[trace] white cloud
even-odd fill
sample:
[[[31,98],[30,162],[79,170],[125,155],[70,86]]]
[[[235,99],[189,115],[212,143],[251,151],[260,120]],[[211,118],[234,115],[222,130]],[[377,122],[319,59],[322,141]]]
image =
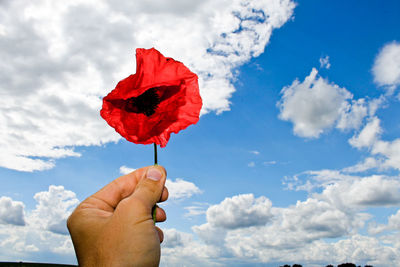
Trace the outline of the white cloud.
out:
[[[192,236],[189,234],[184,233],[177,230],[173,228],[169,229],[165,229],[164,231],[163,229],[165,242],[162,244],[164,248],[165,247],[169,248],[176,247],[182,247],[186,245],[190,242],[192,241]]]
[[[121,138],[100,117],[101,98],[115,86],[116,82],[135,72],[134,48],[139,47],[149,48],[154,46],[164,54],[183,62],[199,75],[201,94],[204,101],[203,114],[213,111],[219,113],[230,109],[230,98],[235,90],[233,83],[235,76],[233,70],[247,61],[263,53],[273,30],[282,26],[292,15],[295,4],[289,0],[266,0],[248,1],[244,0],[192,1],[147,1],[145,5],[139,1],[114,1],[110,0],[90,1],[76,0],[65,2],[39,0],[33,3],[22,0],[16,0],[0,6],[0,58],[0,87],[3,93],[0,102],[0,166],[22,171],[46,170],[55,166],[55,159],[81,155],[74,148],[78,146],[100,145]]]
[[[3,196],[1,197],[0,198],[0,224],[7,224],[18,225],[22,226],[25,225],[24,203],[17,201],[13,201],[11,198]]]
[[[377,168],[381,166],[382,165],[381,161],[373,157],[367,157],[362,161],[358,163],[355,165],[342,169],[343,172],[354,173],[363,172],[369,170],[373,168]]]
[[[387,169],[391,168],[395,169],[400,170],[400,137],[390,141],[381,140],[381,134],[383,130],[380,125],[380,119],[376,117],[372,117],[360,132],[352,137],[349,141],[350,145],[359,149],[364,148],[368,148],[372,156],[379,158],[374,158],[370,157],[368,161],[357,165],[353,168],[360,168],[366,170],[370,169],[370,168]],[[347,169],[351,170],[352,166]]]
[[[169,199],[176,199],[176,200],[180,199],[189,198],[193,195],[197,194],[201,194],[202,192],[194,183],[178,178],[174,181],[169,179],[167,179],[166,184],[167,189],[168,187],[169,195]]]
[[[184,214],[185,217],[192,217],[202,215],[204,214],[205,216],[209,204],[205,203],[194,203],[194,205],[185,207],[184,209],[187,210],[187,213]]]
[[[400,205],[400,181],[396,178],[385,177],[378,175],[373,175],[373,176],[361,178],[356,178],[352,181],[341,181],[327,186],[324,190],[318,197],[333,202],[338,206],[349,207],[359,206],[366,207],[372,207],[395,206]]]
[[[342,171],[332,170],[308,171],[290,178],[286,176],[285,183],[290,190],[307,190],[314,198],[331,203],[342,209],[355,209],[373,207],[395,206],[400,204],[400,182],[399,177],[395,176],[376,175],[364,176],[360,176],[352,175],[347,168]],[[352,166],[350,170],[354,171]]]
[[[245,224],[226,227],[225,223],[216,223],[212,221],[217,217],[228,219],[232,217],[240,221],[246,221],[247,216],[243,216],[242,212],[250,209],[255,217],[264,214],[262,207],[255,203],[254,198],[249,195],[240,195],[227,199],[216,205],[211,206],[207,212],[207,223],[197,226],[193,226],[193,230],[200,240],[196,241],[193,235],[186,245],[192,248],[192,258],[196,260],[202,256],[205,251],[212,250],[214,254],[209,258],[210,263],[234,266],[238,261],[246,264],[284,262],[299,262],[304,263],[308,266],[321,266],[322,264],[348,261],[359,262],[378,262],[383,266],[391,266],[393,258],[399,258],[399,254],[391,245],[383,245],[376,238],[359,235],[358,231],[365,225],[365,221],[372,217],[367,214],[360,213],[352,209],[342,209],[333,203],[322,199],[310,198],[304,201],[298,201],[295,205],[284,208],[270,207],[268,219],[262,224]],[[235,201],[234,209],[227,202],[244,197],[254,200],[252,204],[248,202]],[[259,197],[260,202],[270,202],[266,197]],[[337,241],[330,240],[324,241],[328,238],[337,238]],[[168,259],[171,255],[165,255],[164,260]],[[199,266],[207,266],[207,264],[199,264]],[[177,249],[181,249],[181,243]]]
[[[232,229],[244,227],[248,227],[258,225],[264,225],[272,218],[271,209],[272,204],[270,200],[264,197],[255,198],[253,194],[244,194],[242,195],[238,195],[231,198],[227,198],[219,204],[209,207],[207,211],[207,220],[212,226],[221,228]]]
[[[370,119],[370,120],[360,132],[357,136],[353,136],[349,141],[349,142],[353,147],[360,148],[367,147],[367,148],[372,146],[377,140],[382,131],[381,127],[380,126],[380,120],[376,117],[374,117]]]
[[[329,69],[331,65],[329,61],[329,56],[324,56],[326,57],[321,57],[319,60],[320,63],[320,67],[323,68]]]
[[[24,225],[19,226],[14,224],[0,224],[0,258],[6,259],[10,261],[15,261],[23,259],[26,261],[34,261],[39,253],[48,257],[58,257],[70,263],[76,263],[75,256],[72,243],[70,238],[67,234],[66,219],[78,202],[75,195],[72,191],[65,190],[63,186],[58,186],[50,185],[48,191],[39,192],[35,194],[34,198],[37,203],[36,207],[30,211],[24,211],[24,203],[13,201],[14,209],[16,205],[23,210],[17,212],[20,214],[25,214],[24,221]],[[5,197],[0,198],[0,199],[8,201]]]
[[[128,174],[136,170],[136,169],[125,166],[121,166],[119,169],[120,173],[124,175]]]
[[[358,129],[361,127],[363,120],[368,114],[368,107],[365,102],[365,99],[360,99],[356,100],[352,100],[351,104],[347,105],[346,109],[341,115],[338,121],[336,126],[337,128],[342,130],[353,129]]]
[[[388,217],[388,222],[385,226],[385,224],[380,224],[372,223],[369,225],[368,232],[369,234],[373,234],[374,235],[379,234],[385,231],[396,231],[400,230],[400,209],[396,212],[398,213],[393,214]]]
[[[400,43],[396,42],[392,42],[385,45],[381,50],[377,56],[374,63],[372,70],[374,76],[374,80],[378,85],[383,86],[387,86],[389,92],[393,91],[396,87],[400,85]]]
[[[400,209],[399,209],[396,214],[391,215],[388,219],[388,225],[389,225],[391,229],[398,230],[400,230]]]
[[[391,266],[400,259],[400,253],[396,249],[400,244],[397,239],[390,236],[376,237],[363,236],[358,233],[370,216],[352,208],[344,208],[333,201],[313,196],[288,207],[273,207],[270,200],[264,196],[256,198],[252,194],[234,196],[209,207],[207,211],[207,223],[193,227],[193,233],[187,233],[174,229],[163,229],[165,237],[162,248],[161,264],[167,266],[183,265],[188,266],[234,266],[239,262],[245,264],[287,262],[295,261],[310,266],[320,266],[324,263],[342,262],[346,261],[361,262],[387,267]],[[76,197],[74,193],[65,189],[61,186],[50,186],[49,190],[35,194],[37,205],[33,211],[26,213],[26,226],[0,225],[0,257],[10,260],[30,259],[38,253],[61,257],[68,263],[76,263],[72,243],[68,235],[53,233],[48,221],[61,221],[68,209],[74,205]],[[354,190],[354,185],[350,185],[348,190],[343,192],[343,198],[350,199],[355,196],[357,201],[370,194],[368,190],[372,190],[379,183],[383,188],[398,187],[394,182],[386,184],[390,179],[376,177],[366,182],[366,191]],[[388,224],[384,226],[386,230],[397,230],[399,226],[399,211],[388,218]],[[335,237],[339,240],[328,240]]]
[[[188,233],[182,232],[175,229],[163,229],[164,235],[164,241],[161,245],[162,253],[160,266],[186,266],[190,267],[205,266],[225,266],[224,264],[219,262],[221,259],[221,249],[212,245],[206,245],[194,239],[193,235]]]
[[[274,210],[275,218],[271,224],[269,225],[252,229],[240,229],[227,233],[226,240],[226,246],[228,250],[232,252],[235,258],[250,261],[250,258],[256,262],[270,262],[297,261],[305,264],[309,267],[313,263],[326,263],[331,261],[327,258],[322,259],[322,255],[328,256],[333,258],[338,256],[336,252],[331,252],[326,248],[330,247],[324,242],[324,238],[340,238],[345,236],[354,234],[363,223],[363,219],[351,216],[337,209],[333,206],[326,202],[313,199],[309,199],[303,202],[299,202],[294,206],[286,208]]]
[[[375,143],[372,149],[371,153],[374,154],[381,155],[385,158],[381,166],[383,168],[393,168],[399,170],[400,170],[400,138],[398,138],[392,141],[384,141],[380,140]]]
[[[338,128],[355,128],[360,125],[363,113],[358,107],[352,108],[349,102],[353,97],[351,93],[344,88],[340,88],[338,85],[330,83],[321,77],[318,77],[318,72],[314,67],[309,76],[308,75],[302,83],[296,80],[289,86],[284,87],[281,92],[283,97],[277,104],[280,109],[280,113],[279,117],[283,120],[291,121],[294,125],[294,133],[302,137],[312,137],[317,138],[326,130],[334,126],[337,121],[340,120]],[[358,101],[354,104],[361,105]]]
[[[65,190],[63,186],[58,186],[50,185],[48,191],[39,192],[35,194],[34,198],[37,203],[35,210],[29,215],[29,222],[36,225],[40,225],[46,230],[58,234],[62,234],[67,235],[68,231],[66,227],[66,221],[68,217],[79,202],[74,192],[67,190]]]

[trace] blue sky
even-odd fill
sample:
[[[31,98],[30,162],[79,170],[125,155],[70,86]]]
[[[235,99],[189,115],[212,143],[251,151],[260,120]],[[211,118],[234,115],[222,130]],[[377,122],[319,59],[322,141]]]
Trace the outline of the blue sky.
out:
[[[0,89],[0,261],[30,261],[75,263],[71,242],[66,231],[65,220],[78,203],[115,178],[131,170],[154,163],[152,146],[137,145],[121,139],[99,116],[102,98],[123,78],[135,71],[134,49],[155,47],[163,54],[181,61],[198,74],[204,103],[203,114],[198,123],[171,137],[167,147],[159,150],[159,161],[168,171],[170,198],[164,205],[168,219],[160,225],[165,234],[161,266],[276,266],[281,263],[300,263],[306,266],[318,266],[348,262],[389,267],[400,260],[400,138],[398,112],[400,108],[400,20],[398,16],[400,5],[397,1],[317,1],[226,1],[124,1],[72,1],[68,4],[57,2],[16,0],[0,2]]]

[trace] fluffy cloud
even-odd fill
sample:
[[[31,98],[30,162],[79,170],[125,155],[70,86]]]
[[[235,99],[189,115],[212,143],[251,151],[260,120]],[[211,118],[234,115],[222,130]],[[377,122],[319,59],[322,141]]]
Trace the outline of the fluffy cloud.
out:
[[[370,153],[374,157],[369,157],[362,163],[360,163],[355,166],[347,168],[346,170],[352,171],[352,168],[359,171],[361,170],[365,171],[371,168],[386,169],[392,168],[395,169],[400,170],[400,138],[397,138],[392,141],[381,140],[382,127],[381,129],[380,124],[380,119],[376,117],[372,117],[360,132],[352,137],[349,141],[350,145],[359,149],[364,148],[368,148]]]
[[[192,234],[182,232],[175,229],[163,229],[164,235],[164,242],[161,244],[162,254],[160,266],[188,266],[192,267],[203,266],[224,266],[220,261],[223,253],[221,249],[212,245],[213,244],[207,245],[195,240]]]
[[[400,170],[400,138],[398,138],[392,141],[386,141],[380,140],[375,143],[372,149],[372,154],[377,155],[382,155],[384,159],[382,164],[382,168],[393,168],[399,170]]]
[[[67,235],[66,223],[66,219],[78,202],[75,195],[72,191],[65,190],[63,186],[57,186],[51,185],[47,191],[39,192],[33,196],[37,204],[34,210],[24,212],[24,204],[20,202],[12,201],[11,210],[18,210],[20,223],[18,227],[18,223],[8,224],[0,224],[0,258],[6,259],[11,261],[15,260],[34,260],[39,252],[48,256],[57,257],[71,263],[75,263],[75,259],[73,247],[70,237]],[[10,199],[1,196],[0,203],[9,202]],[[27,214],[22,218],[21,214]],[[20,225],[23,221],[24,225]]]
[[[338,121],[336,126],[337,128],[342,130],[353,129],[358,129],[361,127],[363,120],[368,114],[368,107],[366,103],[365,99],[359,99],[357,100],[353,100],[352,99],[351,104],[346,105],[346,109],[344,111],[341,115]]]
[[[211,206],[207,211],[207,219],[210,224],[216,227],[231,229],[254,226],[257,225],[263,225],[267,223],[272,216],[271,209],[272,204],[270,200],[264,197],[261,197],[256,199],[253,194],[245,194],[232,197],[233,198],[227,198],[219,204]]]
[[[381,127],[380,126],[380,120],[376,117],[374,117],[368,122],[360,132],[358,135],[352,137],[349,141],[350,144],[355,147],[360,148],[367,147],[371,147],[377,140],[382,131]]]
[[[376,175],[362,178],[356,178],[352,181],[341,181],[327,186],[319,197],[327,199],[332,202],[333,202],[338,206],[349,207],[360,206],[364,207],[383,206],[395,206],[400,205],[400,181],[396,178],[387,177]]]
[[[163,247],[169,248],[178,247],[183,247],[185,246],[192,241],[192,236],[189,234],[183,233],[173,228],[171,229],[166,229],[163,231],[164,233],[165,242],[163,243]]]
[[[318,76],[318,72],[314,67],[309,76],[307,76],[303,82],[296,80],[289,86],[284,87],[281,92],[282,98],[277,104],[280,109],[280,113],[279,117],[283,120],[291,121],[294,125],[294,133],[302,137],[318,137],[326,130],[332,127],[336,124],[339,129],[351,129],[360,127],[363,119],[367,113],[365,105],[363,100],[351,101],[353,96],[349,91]]]
[[[2,196],[4,197],[0,197],[0,224],[6,224],[19,225],[21,226],[25,225],[24,206],[25,205],[21,202],[17,201],[13,201],[11,198]]]
[[[162,265],[209,266],[234,266],[239,262],[245,264],[287,262],[295,261],[305,263],[309,266],[319,266],[328,262],[334,263],[347,261],[360,262],[387,267],[400,260],[399,241],[391,235],[385,235],[380,238],[364,236],[358,233],[370,216],[359,212],[355,209],[344,208],[327,197],[323,198],[315,195],[287,207],[273,207],[270,200],[264,196],[256,198],[252,194],[234,196],[207,208],[206,223],[192,228],[194,233],[187,233],[174,229],[164,229],[165,240],[162,246]],[[53,229],[49,221],[60,222],[77,202],[75,194],[59,186],[50,186],[48,191],[38,192],[34,197],[37,202],[36,208],[25,216],[26,226],[21,226],[0,224],[0,257],[10,260],[33,259],[38,252],[60,257],[64,262],[75,263],[73,248],[70,238]],[[399,187],[399,183],[389,182],[381,177],[371,177],[372,180],[356,181],[368,184],[362,186],[366,191],[354,190],[358,186],[350,185],[348,190],[343,192],[343,199],[349,199],[358,195],[365,196],[370,195],[370,189],[381,183],[384,188]],[[384,226],[385,230],[397,230],[399,226],[400,211],[388,218],[388,224]],[[356,198],[356,203],[362,203],[363,197]],[[329,240],[335,237],[339,240]],[[328,195],[323,192],[319,195]]]
[[[72,156],[81,156],[74,148],[80,146],[100,145],[120,138],[100,117],[101,98],[121,79],[135,72],[134,47],[156,47],[164,54],[183,62],[199,75],[200,88],[204,103],[203,114],[213,111],[220,113],[229,109],[231,96],[235,89],[232,83],[234,76],[233,70],[247,61],[263,52],[273,30],[282,26],[292,15],[295,4],[290,0],[266,0],[248,1],[244,0],[192,1],[166,1],[162,3],[153,0],[146,3],[108,0],[94,1],[73,0],[67,3],[40,0],[33,3],[23,0],[0,2],[0,87],[3,93],[0,102],[0,166],[22,171],[46,170],[55,166],[55,159]]]
[[[305,263],[309,266],[320,266],[328,262],[332,263],[345,261],[362,262],[384,266],[390,266],[400,257],[400,253],[395,248],[398,241],[392,240],[393,245],[382,244],[380,240],[374,237],[363,236],[358,233],[364,226],[366,221],[372,217],[367,214],[360,213],[355,209],[348,209],[326,199],[310,197],[304,201],[299,201],[294,205],[284,208],[272,207],[270,201],[265,197],[255,198],[251,195],[239,195],[226,199],[218,204],[210,206],[207,212],[207,223],[192,227],[199,240],[195,239],[195,235],[167,229],[166,242],[162,261],[171,263],[187,260],[188,253],[185,248],[190,248],[190,258],[194,260],[187,266],[230,265],[234,266],[239,262],[246,264],[284,262],[298,262]],[[261,224],[257,223],[247,224],[247,216],[242,213],[249,211],[256,217],[268,213],[268,218]],[[221,218],[233,218],[239,222],[232,227],[223,223]],[[346,192],[348,199],[354,192],[350,191]],[[392,220],[395,224],[397,217],[397,213]],[[268,212],[264,211],[265,206],[268,207]],[[329,239],[335,238],[340,240],[334,241]],[[259,203],[269,203],[263,206]],[[221,220],[217,220],[218,216]]]
[[[193,195],[202,193],[202,192],[194,183],[183,180],[183,179],[178,178],[174,181],[169,179],[167,179],[166,184],[167,189],[168,187],[169,195],[169,199],[178,199],[189,198]]]
[[[393,43],[386,44],[381,50],[377,56],[374,63],[372,70],[374,77],[374,81],[379,85],[388,87],[390,92],[400,85],[400,43],[396,42],[391,42]]]
[[[63,186],[57,186],[51,185],[48,191],[39,192],[35,194],[34,199],[36,200],[37,204],[35,209],[29,217],[30,223],[37,225],[41,225],[43,229],[54,233],[61,234],[68,234],[68,231],[66,227],[66,221],[68,217],[79,202],[74,192],[67,190],[65,190]]]
[[[379,234],[385,231],[396,231],[400,230],[400,210],[398,210],[397,213],[393,214],[392,215],[388,217],[388,222],[385,226],[385,224],[382,224],[370,223],[368,230],[368,233],[376,235],[377,234]]]

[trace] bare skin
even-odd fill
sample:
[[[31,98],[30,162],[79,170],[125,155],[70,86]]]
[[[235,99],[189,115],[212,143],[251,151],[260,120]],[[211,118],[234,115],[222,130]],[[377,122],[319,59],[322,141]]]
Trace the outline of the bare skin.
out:
[[[133,266],[137,267],[146,266],[158,266],[160,259],[160,244],[163,240],[163,231],[155,226],[151,214],[152,208],[156,203],[166,201],[168,197],[168,191],[165,186],[166,172],[162,166],[148,166],[116,179],[96,193],[84,200],[74,211],[68,219],[67,224],[74,246],[78,262],[80,267],[103,266]],[[156,222],[166,221],[166,215],[164,209],[157,207],[156,212]]]

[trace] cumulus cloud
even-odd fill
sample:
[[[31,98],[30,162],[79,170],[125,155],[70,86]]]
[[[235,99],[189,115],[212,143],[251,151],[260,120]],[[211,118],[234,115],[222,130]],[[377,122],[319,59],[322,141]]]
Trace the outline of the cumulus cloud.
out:
[[[206,224],[193,226],[193,233],[188,233],[173,229],[164,229],[165,240],[162,245],[163,254],[161,258],[162,265],[173,266],[183,264],[187,266],[233,266],[239,262],[245,264],[286,262],[291,261],[306,263],[311,266],[329,262],[343,262],[347,260],[377,264],[384,267],[392,266],[400,257],[396,249],[400,244],[399,239],[389,235],[378,237],[363,236],[358,233],[370,216],[355,209],[342,207],[329,199],[314,195],[287,207],[274,207],[266,196],[255,197],[251,194],[233,196],[207,208]],[[6,257],[10,260],[17,260],[38,251],[69,258],[70,263],[75,263],[72,243],[69,236],[61,234],[50,227],[47,217],[56,222],[63,220],[65,214],[77,201],[74,193],[65,189],[61,186],[50,186],[48,190],[34,194],[37,205],[33,211],[27,213],[25,226],[21,226],[0,224],[0,257]],[[343,192],[343,199],[361,195],[355,202],[360,203],[371,194],[369,190],[380,184],[385,188],[398,187],[398,183],[382,177],[371,177],[371,181],[366,181],[367,186],[363,185],[367,192],[354,190],[358,186],[350,185],[348,190]],[[399,211],[388,218],[388,224],[384,226],[385,230],[397,230],[399,226]],[[328,240],[335,237],[339,240]]]
[[[396,42],[392,42],[385,45],[381,50],[377,56],[374,63],[372,70],[374,76],[374,80],[378,85],[382,86],[386,86],[389,90],[389,92],[393,91],[396,87],[400,85],[400,43]]]
[[[368,123],[364,126],[360,132],[352,137],[349,141],[350,145],[359,149],[368,148],[369,152],[370,152],[372,157],[369,157],[364,163],[359,163],[355,166],[344,169],[352,171],[352,168],[359,171],[362,170],[367,170],[372,168],[385,169],[389,169],[391,168],[395,169],[400,170],[400,138],[397,138],[391,141],[382,140],[381,137],[382,129],[380,125],[380,119],[374,116],[368,120]]]
[[[224,265],[240,261],[247,264],[258,263],[268,263],[290,261],[297,261],[312,266],[329,262],[342,262],[345,255],[346,260],[375,262],[379,260],[383,266],[390,266],[393,257],[400,257],[394,251],[392,246],[382,245],[378,239],[357,234],[364,226],[370,215],[338,206],[329,200],[310,197],[304,201],[299,201],[294,205],[283,208],[273,207],[267,197],[255,198],[251,195],[239,195],[226,199],[218,204],[209,207],[207,211],[207,223],[193,227],[193,231],[201,239],[196,242],[193,235],[191,243],[186,244],[192,247],[193,258],[201,257],[205,251],[212,249],[214,253],[209,261],[214,264],[218,263]],[[264,219],[264,223],[246,223],[248,217],[242,213],[249,210],[253,213],[253,217],[262,216],[268,214]],[[229,223],[231,217],[240,222],[233,225],[221,221],[217,223],[214,220],[218,218],[227,218]],[[330,238],[338,238],[338,241],[325,241]],[[264,211],[263,206],[268,206],[268,212]],[[269,203],[260,206],[259,203]]]
[[[7,224],[18,225],[22,226],[25,225],[24,203],[17,201],[13,201],[11,198],[3,196],[1,197],[0,198],[0,224]]]
[[[363,120],[368,114],[368,107],[366,103],[365,99],[360,99],[356,100],[352,100],[346,107],[344,111],[337,122],[336,128],[343,130],[354,129],[358,129],[361,127]]]
[[[33,210],[27,211],[24,210],[24,204],[20,202],[11,201],[11,206],[6,203],[10,203],[10,199],[5,197],[0,197],[0,214],[2,215],[1,209],[6,206],[10,210],[19,215],[18,221],[14,218],[12,223],[4,224],[0,224],[0,258],[4,258],[11,261],[15,260],[28,259],[35,253],[39,252],[48,255],[59,256],[64,259],[68,259],[69,263],[75,263],[73,246],[66,227],[66,219],[72,211],[79,201],[76,199],[76,195],[71,191],[67,190],[62,186],[50,185],[48,191],[37,192],[34,197],[37,204]]]
[[[370,223],[369,227],[368,228],[368,233],[374,235],[379,234],[385,231],[396,231],[400,230],[400,210],[398,210],[397,213],[393,214],[388,217],[388,223],[386,224],[382,224]]]
[[[382,130],[380,126],[380,121],[377,117],[373,117],[358,134],[358,135],[353,136],[349,141],[350,144],[356,148],[371,147],[377,140],[382,131]]]
[[[183,62],[198,74],[204,106],[202,113],[227,111],[230,107],[230,99],[235,90],[233,83],[235,75],[233,70],[264,51],[273,30],[282,26],[292,16],[295,3],[290,0],[247,1],[243,0],[193,1],[147,1],[145,5],[139,1],[115,1],[111,0],[91,1],[74,0],[67,3],[41,0],[32,3],[25,0],[16,0],[0,4],[0,87],[3,93],[0,102],[0,166],[21,171],[47,170],[55,166],[55,159],[81,155],[74,149],[78,146],[100,145],[121,138],[100,117],[101,98],[113,88],[117,81],[135,72],[134,48],[139,47],[149,48],[154,46],[164,54]]]
[[[340,88],[337,84],[330,83],[325,79],[318,76],[318,72],[314,67],[310,74],[305,78],[303,82],[296,80],[290,85],[283,88],[281,92],[282,96],[280,101],[277,104],[280,110],[279,118],[294,123],[294,133],[302,137],[315,138],[319,137],[324,131],[332,127],[336,124],[339,129],[351,129],[360,127],[361,123],[367,112],[363,100],[352,101],[353,95],[344,88]]]
[[[400,138],[398,138],[392,141],[386,141],[380,140],[375,143],[372,149],[371,153],[377,155],[382,155],[384,159],[382,164],[382,168],[393,168],[399,170],[400,170]]]
[[[366,171],[371,169],[380,167],[382,165],[381,161],[373,157],[367,157],[362,161],[352,166],[347,167],[342,169],[343,172],[350,173],[357,173]]]
[[[34,198],[37,203],[35,210],[30,215],[29,219],[30,223],[37,225],[41,225],[43,229],[57,234],[62,234],[67,235],[68,231],[66,227],[66,221],[68,217],[79,202],[74,192],[67,190],[65,190],[63,186],[59,186],[51,185],[48,191],[39,192],[34,195]]]
[[[339,206],[345,206],[350,207],[354,206],[371,207],[396,206],[400,204],[400,182],[397,178],[380,176],[381,175],[372,175],[374,176],[360,178],[356,178],[352,181],[343,181],[332,184],[326,187],[319,197],[327,199]]]
[[[162,232],[164,232],[164,236],[165,242],[162,244],[164,248],[165,247],[169,248],[176,247],[181,247],[185,246],[192,241],[192,236],[189,234],[181,232],[173,228],[170,229],[166,229]]]
[[[213,246],[212,244],[208,245],[195,240],[193,234],[182,232],[172,228],[173,229],[163,229],[164,235],[164,242],[161,244],[162,254],[160,265],[163,266],[188,266],[192,267],[201,266],[224,266],[220,261],[223,254],[223,249]]]
[[[328,262],[364,262],[368,264],[386,267],[390,267],[399,260],[399,255],[395,247],[399,244],[397,235],[386,236],[381,239],[356,234],[349,237],[336,241],[329,241],[319,240],[308,243],[301,243],[301,246],[286,247],[276,247],[259,240],[263,237],[259,237],[255,234],[244,240],[239,240],[227,238],[226,243],[218,247],[211,244],[207,244],[194,240],[187,242],[185,247],[180,245],[175,247],[163,248],[163,255],[161,259],[162,263],[174,265],[184,264],[186,266],[238,266],[246,265],[253,266],[261,263],[296,262],[300,262],[309,266],[324,266]],[[177,234],[186,234],[179,231]],[[254,237],[257,239],[250,239]]]
[[[168,187],[169,195],[169,199],[173,199],[177,200],[180,199],[189,198],[194,195],[197,194],[201,194],[202,192],[194,183],[178,178],[174,181],[169,179],[167,179],[166,184],[167,189]]]
[[[272,204],[270,200],[264,197],[255,198],[253,194],[243,194],[231,198],[227,198],[219,204],[211,206],[207,211],[207,219],[210,224],[216,227],[231,229],[254,226],[257,225],[263,225],[267,223],[272,216],[271,209]]]

